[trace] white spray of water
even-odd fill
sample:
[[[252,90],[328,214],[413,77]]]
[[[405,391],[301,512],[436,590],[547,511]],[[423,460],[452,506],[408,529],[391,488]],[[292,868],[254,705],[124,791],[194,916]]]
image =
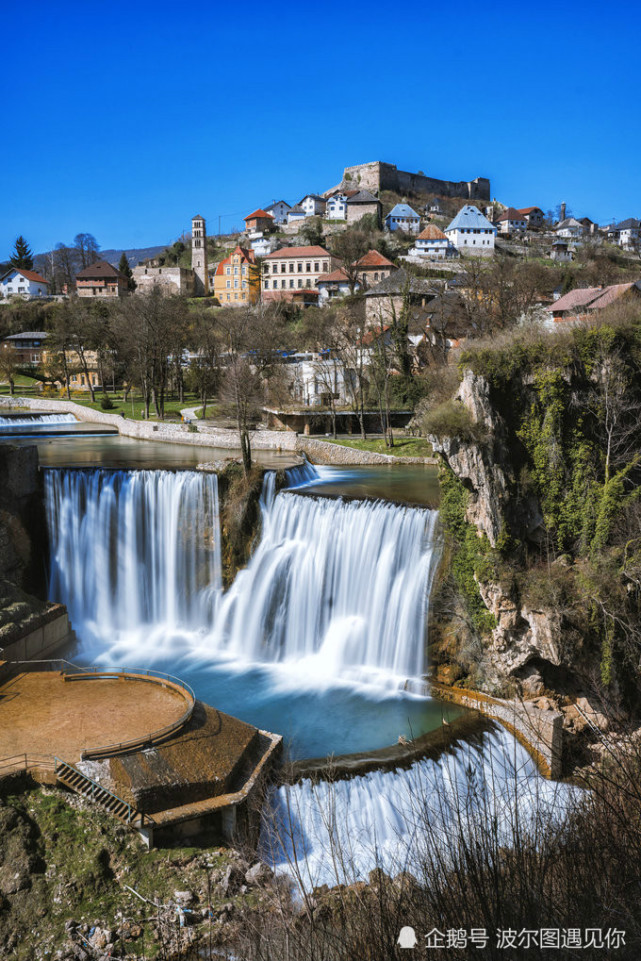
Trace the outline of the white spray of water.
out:
[[[62,414],[35,414],[13,417],[0,416],[0,432],[14,430],[18,428],[28,428],[31,430],[46,429],[54,425],[67,424],[77,424],[78,422],[73,414],[64,413]]]
[[[315,783],[308,779],[273,791],[263,826],[261,842],[263,856],[279,871],[290,874],[304,891],[323,884],[334,885],[364,879],[373,868],[380,867],[392,876],[407,870],[421,880],[427,864],[436,857],[447,863],[447,851],[457,837],[483,836],[486,843],[509,844],[515,827],[531,836],[552,817],[561,818],[579,792],[575,789],[542,778],[527,751],[506,731],[500,728],[486,733],[480,741],[460,744],[435,760],[423,759],[405,770],[379,771],[347,780]]]
[[[136,632],[142,649],[154,650],[151,631],[160,629],[162,634],[206,628],[211,621],[221,589],[221,574],[217,476],[202,472],[75,470],[49,470],[45,472],[46,505],[51,542],[50,597],[67,604],[72,620],[84,639],[111,643],[123,633]]]

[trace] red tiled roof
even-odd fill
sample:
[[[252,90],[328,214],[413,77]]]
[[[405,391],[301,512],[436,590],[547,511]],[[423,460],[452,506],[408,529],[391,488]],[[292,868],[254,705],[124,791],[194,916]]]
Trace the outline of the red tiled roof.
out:
[[[225,266],[231,265],[232,257],[237,254],[241,254],[241,265],[243,262],[254,263],[255,261],[255,253],[253,250],[249,250],[238,245],[227,258],[226,258],[219,263],[216,269],[215,276],[223,275]]]
[[[39,283],[49,284],[49,282],[39,274],[37,272],[20,268],[13,268],[22,276],[26,279]]]
[[[590,309],[601,309],[609,305],[636,286],[635,282],[622,284],[612,285],[604,289],[601,295],[590,304]]]
[[[390,325],[380,325],[368,330],[361,339],[361,344],[364,345],[371,343],[378,337],[390,330]]]
[[[330,273],[323,274],[318,277],[318,283],[325,282],[336,282],[349,283],[349,278],[344,269],[343,268],[339,268]]]
[[[244,217],[244,221],[246,221],[257,218],[274,219],[272,214],[263,210],[259,208],[250,214]]]
[[[518,214],[526,215],[538,211],[543,214],[543,212],[538,206],[532,206],[534,207],[522,208],[517,209]]]
[[[362,267],[394,267],[395,265],[389,260],[377,251],[371,248],[366,254],[357,261],[357,266]]]
[[[439,228],[434,225],[430,225],[417,235],[417,239],[436,240],[447,240],[446,235]]]
[[[323,257],[330,257],[329,252],[320,246],[304,246],[300,247],[286,247],[268,254],[264,259],[279,259],[322,256]]]
[[[77,279],[89,279],[110,277],[115,278],[122,276],[118,270],[105,260],[97,260],[96,262],[83,269],[76,275]]]
[[[507,221],[520,221],[524,219],[524,218],[521,212],[512,207],[508,207],[498,218],[498,222]]]
[[[556,313],[575,309],[579,307],[586,307],[603,294],[605,288],[580,288],[570,291],[546,309],[551,312]]]

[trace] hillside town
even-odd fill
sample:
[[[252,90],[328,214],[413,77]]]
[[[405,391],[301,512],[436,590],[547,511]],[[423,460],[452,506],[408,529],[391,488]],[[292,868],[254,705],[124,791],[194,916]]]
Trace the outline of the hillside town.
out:
[[[16,375],[34,375],[34,390],[69,393],[141,389],[147,416],[165,417],[162,394],[197,386],[205,405],[228,370],[233,354],[220,341],[230,326],[244,329],[244,340],[236,348],[243,357],[270,357],[251,367],[261,383],[263,419],[287,422],[286,412],[305,407],[327,412],[323,427],[335,433],[339,422],[364,434],[364,410],[379,410],[379,430],[387,438],[394,408],[412,409],[418,401],[431,365],[454,363],[467,341],[513,325],[539,324],[546,328],[595,316],[604,308],[641,295],[641,221],[633,218],[601,226],[586,216],[574,216],[565,201],[552,211],[536,205],[517,206],[492,199],[487,177],[464,182],[442,181],[377,161],[345,168],[341,182],[325,191],[307,193],[293,204],[282,198],[253,208],[244,217],[244,228],[211,236],[204,216],[193,216],[190,233],[132,267],[124,251],[114,264],[103,258],[94,236],[80,233],[75,242],[34,258],[22,236],[0,279],[0,375],[13,391]],[[161,391],[127,360],[114,332],[127,316],[130,330],[142,321],[135,305],[159,296],[174,328],[163,363],[167,373]],[[208,385],[202,369],[211,363],[222,373]],[[16,307],[21,303],[40,306],[40,313],[26,314]],[[214,354],[207,321],[220,330]],[[24,316],[44,318],[25,328]]]

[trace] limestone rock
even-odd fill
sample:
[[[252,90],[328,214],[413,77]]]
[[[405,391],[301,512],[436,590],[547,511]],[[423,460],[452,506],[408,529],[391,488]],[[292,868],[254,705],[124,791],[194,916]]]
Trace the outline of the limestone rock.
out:
[[[260,886],[270,881],[273,875],[271,868],[262,862],[257,862],[245,873],[245,880],[248,885]]]

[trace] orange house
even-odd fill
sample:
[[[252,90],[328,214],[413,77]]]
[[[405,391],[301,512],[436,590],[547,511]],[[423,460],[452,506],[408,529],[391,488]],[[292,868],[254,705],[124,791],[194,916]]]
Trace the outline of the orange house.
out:
[[[257,303],[260,293],[260,272],[254,251],[237,246],[230,256],[218,264],[214,277],[214,295],[221,305],[238,306]]]

